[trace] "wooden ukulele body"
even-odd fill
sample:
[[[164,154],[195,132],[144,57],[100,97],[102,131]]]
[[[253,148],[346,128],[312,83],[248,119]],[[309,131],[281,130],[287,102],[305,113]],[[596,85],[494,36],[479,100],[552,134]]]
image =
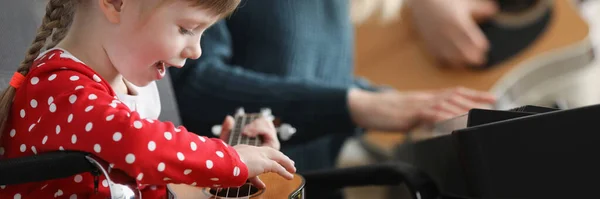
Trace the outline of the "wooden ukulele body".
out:
[[[175,195],[177,199],[233,199],[237,198],[256,199],[304,199],[304,189],[305,181],[302,176],[295,174],[293,180],[287,180],[275,173],[269,173],[258,176],[268,186],[264,189],[258,190],[252,188],[252,190],[246,186],[239,188],[239,195],[238,192],[238,188],[233,188],[229,190],[229,194],[227,197],[223,196],[215,196],[215,192],[218,189],[212,188],[197,188],[189,185],[179,184],[173,184],[169,185],[171,192]],[[228,188],[222,188],[218,190],[223,192]],[[247,193],[251,191],[249,198]]]

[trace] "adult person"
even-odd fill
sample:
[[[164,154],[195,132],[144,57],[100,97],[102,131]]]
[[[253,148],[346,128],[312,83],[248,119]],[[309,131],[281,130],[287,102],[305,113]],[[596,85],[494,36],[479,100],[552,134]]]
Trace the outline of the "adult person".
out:
[[[470,108],[481,107],[494,102],[494,98],[488,94],[464,88],[452,88],[443,90],[403,92],[392,89],[381,89],[353,75],[353,26],[350,20],[349,0],[272,0],[250,1],[243,0],[240,7],[229,17],[204,32],[201,44],[205,51],[198,60],[189,60],[184,68],[170,70],[184,125],[193,132],[210,132],[213,125],[220,124],[223,117],[234,112],[237,107],[244,107],[247,112],[255,112],[264,107],[272,109],[273,115],[296,128],[297,132],[290,140],[282,142],[282,151],[295,161],[299,172],[332,167],[344,141],[362,129],[394,131],[405,131],[420,124],[431,123],[465,113]],[[479,35],[474,16],[482,16],[484,12],[493,13],[494,4],[479,5],[466,0],[410,0],[408,5],[413,6],[417,25],[430,45],[438,42],[436,54],[452,63],[480,63],[487,47],[485,39]],[[443,26],[445,31],[440,31],[439,26]]]

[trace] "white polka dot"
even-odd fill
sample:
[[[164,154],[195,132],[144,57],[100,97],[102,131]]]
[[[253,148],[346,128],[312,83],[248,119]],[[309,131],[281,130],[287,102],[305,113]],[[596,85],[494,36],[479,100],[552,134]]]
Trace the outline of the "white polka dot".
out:
[[[27,148],[25,144],[21,144],[20,146],[20,150],[21,152],[25,152]]]
[[[24,109],[21,109],[20,114],[21,118],[24,118],[26,115],[26,113]]]
[[[91,111],[94,107],[95,106],[90,106],[92,105],[88,106],[85,108],[85,112],[87,112]]]
[[[30,133],[35,126],[35,123],[31,125],[30,124],[29,131]]]
[[[221,158],[223,158],[224,157],[224,153],[220,151],[216,151],[216,155]]]
[[[48,105],[49,105],[53,103],[54,99],[52,96],[48,98],[48,103],[47,101]]]
[[[209,170],[210,169],[213,167],[213,162],[211,160],[207,160],[206,162],[206,166]]]
[[[88,97],[89,100],[96,100],[98,98],[97,95],[93,94],[90,94]]]
[[[86,132],[90,132],[91,131],[93,127],[93,123],[92,122],[88,122],[85,127]]]
[[[48,184],[46,184],[39,189],[42,190],[48,186]]]
[[[72,81],[76,81],[79,80],[79,76],[71,76],[69,79]]]
[[[37,150],[35,146],[32,146],[31,149],[34,154],[37,154]]]
[[[43,141],[42,139],[42,144],[45,144],[47,142],[48,138],[48,136],[44,136]]]
[[[193,184],[189,184],[192,186],[196,186],[198,184],[195,182],[191,183]]]
[[[185,158],[184,154],[180,152],[177,153],[177,158],[181,161],[183,161]]]
[[[73,118],[73,114],[70,114],[68,117],[67,122],[68,120],[68,124],[69,122],[70,124]]]
[[[80,85],[76,87],[75,86],[75,90],[83,89],[85,87],[81,85]]]
[[[106,121],[112,121],[110,120],[114,119],[114,115],[110,115],[106,117]]]
[[[0,147],[0,155],[4,155],[5,151],[6,150],[2,147]]]
[[[199,136],[199,138],[202,142],[206,142],[206,140],[203,136]]]
[[[60,146],[59,149],[60,151],[64,151],[65,150],[63,146]]]
[[[52,75],[48,77],[49,82],[50,81],[54,80],[57,76],[56,74],[52,74]]]
[[[117,132],[113,134],[113,140],[116,141],[116,142],[121,140],[122,136],[123,135],[119,132]]]
[[[38,124],[41,120],[41,117],[39,117],[37,121]]]
[[[234,176],[239,176],[240,172],[240,168],[236,166],[235,168],[234,166],[233,175]]]
[[[95,144],[94,146],[94,150],[96,153],[100,153],[101,151],[101,146],[99,144]]]
[[[193,171],[191,169],[188,169],[184,170],[184,175],[188,175]]]
[[[73,96],[72,94],[69,98],[69,102],[72,104],[74,104],[76,102],[77,98],[77,96],[73,94]]]
[[[93,79],[97,82],[101,82],[101,79],[98,75],[94,74],[93,77]]]
[[[75,144],[77,141],[77,136],[76,135],[72,135],[71,140],[72,144]]]
[[[48,59],[52,59],[55,55],[57,53],[54,53],[50,55]]]
[[[165,139],[170,140],[172,139],[172,134],[169,132],[165,132],[164,135]]]
[[[21,195],[22,194],[18,193],[14,195],[13,199],[21,199]]]
[[[220,187],[222,185],[216,184],[214,184],[213,187]]]
[[[109,106],[113,107],[111,108],[116,108],[117,106],[117,104],[115,103],[110,103]]]
[[[102,186],[104,187],[108,187],[108,183],[106,179],[105,178],[102,182]]]
[[[174,131],[177,132],[181,132],[181,129],[179,128],[175,128]]]
[[[38,106],[38,102],[34,99],[33,98],[30,102],[30,104],[32,108],[36,108]]]
[[[39,83],[39,78],[37,77],[33,77],[33,79],[32,77],[30,81],[32,85],[35,85]]]
[[[196,151],[197,149],[197,144],[195,142],[191,142],[190,145],[192,151]]]
[[[156,190],[158,188],[154,185],[149,188],[152,190]]]
[[[135,155],[130,153],[131,154],[127,154],[125,160],[126,158],[126,162],[129,164],[133,164],[135,161]]]
[[[163,178],[163,181],[171,181],[171,179],[167,177]]]
[[[156,148],[156,143],[154,141],[150,141],[148,144],[148,150],[150,151],[154,151]]]
[[[219,181],[219,178],[210,178],[211,181]]]
[[[133,124],[136,129],[141,129],[142,127],[142,122],[140,121],[134,121],[134,123]]]
[[[57,108],[55,104],[53,102],[49,107],[49,111],[51,112],[55,112]]]
[[[140,181],[143,179],[144,175],[143,173],[139,173],[136,178],[139,182]]]
[[[55,129],[56,134],[59,134],[61,132],[61,128],[60,125],[57,125]]]
[[[109,163],[109,168],[114,168],[115,166],[115,165],[111,163],[110,165]]]
[[[16,130],[14,129],[13,128],[10,132],[10,137],[14,137],[16,134]]]
[[[80,176],[79,174],[75,176],[74,179],[75,182],[78,183],[82,182],[83,178],[81,174]]]
[[[69,199],[77,199],[77,195],[76,194],[72,194]]]
[[[164,171],[166,166],[165,163],[161,162],[160,164],[159,162],[157,169],[159,172],[163,172]]]
[[[154,120],[150,119],[146,119],[146,121],[150,123],[154,123]]]
[[[63,191],[59,189],[58,189],[56,193],[54,195],[55,197],[62,196],[63,195]]]

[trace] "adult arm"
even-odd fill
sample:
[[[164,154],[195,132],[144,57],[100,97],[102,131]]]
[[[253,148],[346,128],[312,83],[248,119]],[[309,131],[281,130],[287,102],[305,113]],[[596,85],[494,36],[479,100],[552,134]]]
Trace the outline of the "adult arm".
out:
[[[300,141],[315,138],[323,134],[331,132],[353,132],[356,127],[350,117],[347,99],[349,88],[330,86],[317,80],[289,78],[253,71],[238,65],[231,64],[229,60],[233,57],[232,41],[226,22],[220,21],[204,33],[201,45],[205,51],[201,58],[193,60],[182,69],[175,69],[171,71],[181,113],[186,126],[194,131],[209,131],[210,125],[219,124],[226,114],[231,114],[239,107],[243,107],[248,111],[257,111],[261,108],[270,108],[275,116],[296,127],[299,133],[293,136],[291,140]],[[209,114],[196,114],[202,111]]]

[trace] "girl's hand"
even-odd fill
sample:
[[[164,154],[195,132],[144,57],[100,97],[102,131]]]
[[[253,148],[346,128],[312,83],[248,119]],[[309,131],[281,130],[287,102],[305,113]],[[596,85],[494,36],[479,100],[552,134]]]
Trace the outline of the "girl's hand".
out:
[[[249,173],[248,177],[250,182],[255,186],[259,188],[265,188],[265,185],[258,177],[259,174],[274,172],[289,180],[293,179],[293,175],[296,171],[295,164],[292,160],[281,152],[277,150],[270,147],[263,146],[259,147],[241,144],[233,147],[238,153],[242,161],[246,164]]]

